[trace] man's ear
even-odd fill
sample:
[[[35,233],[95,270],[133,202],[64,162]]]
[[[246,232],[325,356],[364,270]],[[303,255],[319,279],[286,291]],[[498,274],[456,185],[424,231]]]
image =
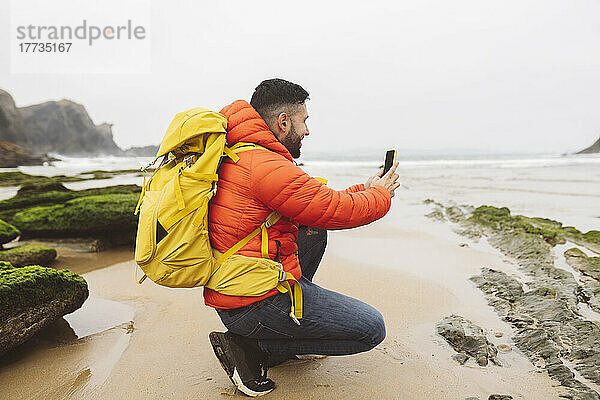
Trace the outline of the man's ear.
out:
[[[288,131],[290,126],[291,122],[287,113],[280,113],[277,120],[278,124],[278,126],[282,132],[282,133],[287,134]]]

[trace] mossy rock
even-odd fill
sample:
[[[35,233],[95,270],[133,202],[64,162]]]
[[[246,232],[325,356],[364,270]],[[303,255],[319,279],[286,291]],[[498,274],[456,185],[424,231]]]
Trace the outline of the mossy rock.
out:
[[[533,234],[541,235],[546,241],[552,245],[566,242],[565,233],[562,228],[562,223],[544,218],[531,218],[520,215],[511,215],[510,210],[506,207],[497,208],[493,206],[483,205],[474,210],[472,215],[466,220],[470,222],[490,229],[494,231],[518,231]]]
[[[24,245],[4,250],[0,250],[0,261],[8,262],[17,267],[21,266],[37,264],[38,265],[48,265],[56,258],[57,254],[56,250],[52,247],[41,245]]]
[[[21,234],[19,230],[13,226],[7,223],[0,219],[0,250],[3,244],[7,243],[17,238]]]
[[[0,332],[0,354],[24,342],[38,331],[61,317],[78,309],[88,297],[89,293],[87,284],[84,278],[68,270],[60,270],[39,266],[28,266],[20,268],[15,268],[9,263],[0,262]]]
[[[594,230],[592,230],[582,234],[583,239],[588,242],[600,245],[600,231]]]
[[[139,197],[137,193],[125,193],[123,194],[109,194],[81,197],[70,200],[63,204],[33,207],[16,213],[12,219],[13,224],[19,229],[25,237],[71,237],[85,235],[121,233],[125,232],[134,235],[137,224],[137,217],[133,213]]]
[[[135,173],[141,174],[140,170],[136,169],[126,169],[124,170],[106,171],[98,170],[86,172],[73,176],[58,175],[50,177],[26,174],[19,171],[0,172],[0,186],[18,186],[29,185],[46,184],[60,182],[75,182],[89,180],[108,179],[120,174]]]
[[[26,174],[19,171],[9,171],[7,172],[0,172],[0,186],[20,186],[25,184],[43,182],[51,182],[54,180],[48,177],[42,176],[38,176]]]
[[[67,192],[71,189],[67,189],[62,183],[58,182],[42,182],[40,183],[36,183],[23,185],[17,192],[16,197],[20,197],[29,196],[35,194],[50,192]]]
[[[15,214],[33,206],[58,204],[63,203],[74,198],[104,194],[112,194],[135,193],[140,194],[141,187],[134,185],[120,185],[75,191],[69,190],[59,183],[45,183],[47,184],[29,185],[22,187],[14,197],[4,200],[0,200],[0,218],[11,222]],[[44,189],[50,190],[45,192]]]

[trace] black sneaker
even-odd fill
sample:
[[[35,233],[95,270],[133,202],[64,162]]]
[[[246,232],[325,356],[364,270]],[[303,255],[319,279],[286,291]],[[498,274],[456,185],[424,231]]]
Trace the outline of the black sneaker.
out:
[[[272,391],[275,387],[275,383],[270,379],[266,377],[266,368],[264,365],[264,355],[257,345],[256,341],[228,332],[224,333],[220,332],[210,332],[209,338],[214,351],[221,365],[234,385],[244,394],[251,397],[255,397],[264,395]]]

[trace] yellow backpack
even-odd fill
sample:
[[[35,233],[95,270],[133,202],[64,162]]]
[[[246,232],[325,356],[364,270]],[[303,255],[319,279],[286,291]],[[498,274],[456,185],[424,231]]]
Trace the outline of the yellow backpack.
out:
[[[144,180],[139,202],[135,211],[139,216],[135,250],[135,261],[145,274],[136,282],[141,283],[148,277],[159,285],[175,288],[188,288],[204,286],[223,294],[237,296],[262,296],[274,288],[282,292],[289,292],[292,303],[290,316],[297,323],[302,317],[302,292],[299,284],[291,286],[289,281],[295,281],[294,277],[283,270],[281,264],[268,258],[268,229],[282,216],[273,211],[259,227],[223,254],[211,248],[208,232],[208,214],[209,202],[217,190],[218,170],[222,157],[226,156],[236,163],[239,159],[237,153],[262,147],[252,143],[238,143],[231,147],[226,146],[227,119],[219,113],[201,108],[195,108],[177,114],[169,126],[154,161],[144,169]],[[234,254],[260,232],[262,241],[261,249],[262,259]],[[146,182],[146,170],[162,157],[162,161]]]

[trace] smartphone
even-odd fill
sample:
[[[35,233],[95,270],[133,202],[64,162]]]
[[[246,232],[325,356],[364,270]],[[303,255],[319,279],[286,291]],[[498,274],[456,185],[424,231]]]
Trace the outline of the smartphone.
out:
[[[384,167],[383,175],[384,175],[388,172],[395,162],[397,153],[396,150],[392,149],[393,150],[388,150],[386,153]]]

